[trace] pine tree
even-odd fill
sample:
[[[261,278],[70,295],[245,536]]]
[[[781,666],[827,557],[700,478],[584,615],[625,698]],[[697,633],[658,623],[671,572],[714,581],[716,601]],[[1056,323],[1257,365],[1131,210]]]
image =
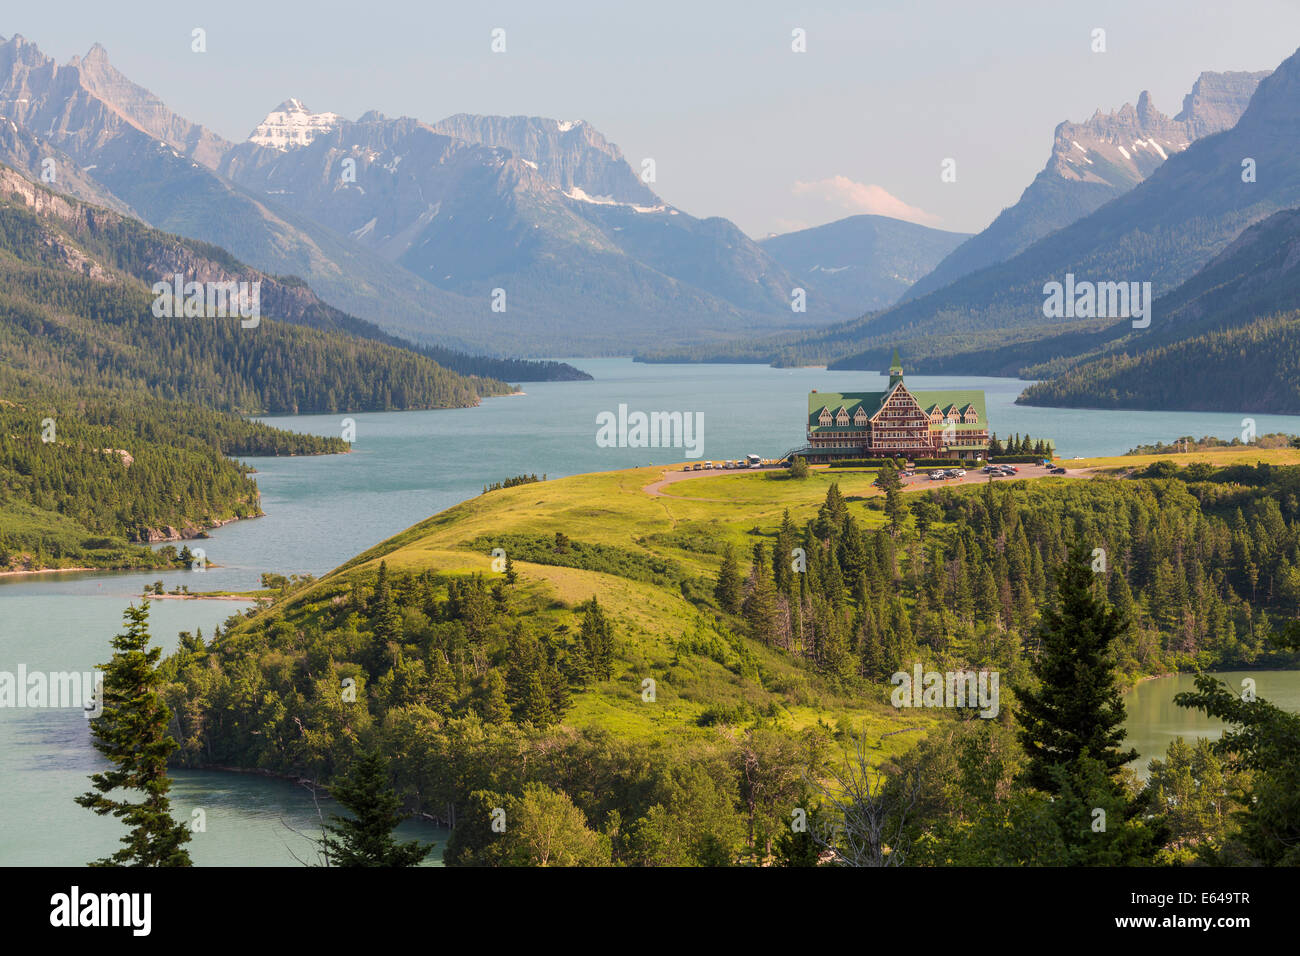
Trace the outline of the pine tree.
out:
[[[597,679],[608,680],[612,677],[614,640],[612,627],[594,595],[587,604],[583,605],[583,619],[580,631],[580,637],[586,648],[588,661],[593,674]]]
[[[792,600],[794,590],[793,551],[797,537],[797,531],[787,508],[783,513],[782,522],[773,546],[773,570],[777,589]]]
[[[160,692],[162,680],[157,667],[162,649],[152,646],[148,625],[149,604],[128,607],[123,616],[128,630],[112,639],[115,654],[104,670],[100,716],[93,720],[91,729],[95,748],[113,764],[113,769],[90,775],[94,790],[75,798],[78,804],[100,814],[120,818],[132,829],[120,839],[124,847],[90,866],[188,866],[192,864],[185,845],[190,839],[189,827],[172,819],[168,794],[172,784],[166,772],[166,759],[179,745],[166,731],[172,715]],[[111,795],[120,790],[143,792],[143,800],[114,799]]]
[[[478,708],[479,713],[485,723],[501,725],[508,723],[512,715],[506,696],[506,682],[499,669],[492,668],[484,676],[479,695]]]
[[[732,547],[728,544],[725,549],[714,592],[715,597],[724,611],[734,614],[740,610],[743,588],[743,584]]]
[[[825,539],[839,534],[848,511],[847,507],[837,483],[832,483],[828,489],[824,503],[819,510],[815,529],[816,533],[820,538]]]
[[[400,800],[391,789],[387,759],[377,749],[362,753],[355,761],[344,778],[331,789],[331,796],[350,812],[351,817],[333,816],[333,822],[325,824],[320,846],[327,866],[346,867],[405,867],[417,865],[433,849],[433,845],[415,841],[400,843],[393,838],[393,832],[402,820]]]
[[[400,610],[393,596],[385,560],[381,561],[370,609],[376,641],[382,645],[391,642],[400,642],[402,635],[402,624]]]
[[[1050,793],[1058,792],[1060,777],[1052,768],[1075,767],[1084,756],[1099,761],[1112,778],[1123,765],[1138,756],[1136,750],[1120,751],[1125,713],[1110,650],[1128,632],[1129,622],[1095,594],[1090,552],[1082,542],[1076,540],[1065,563],[1057,569],[1057,596],[1055,605],[1044,610],[1037,632],[1039,651],[1030,668],[1038,686],[1018,690],[1017,718],[1021,725],[1020,738],[1029,759],[1024,778],[1031,785]]]
[[[545,685],[540,674],[536,671],[528,675],[521,704],[521,719],[531,722],[535,727],[544,727],[552,722],[551,702]]]
[[[750,630],[751,636],[768,646],[774,645],[777,634],[777,596],[774,584],[767,567],[763,549],[759,544],[754,547],[754,555],[750,590],[742,605],[742,611]]]

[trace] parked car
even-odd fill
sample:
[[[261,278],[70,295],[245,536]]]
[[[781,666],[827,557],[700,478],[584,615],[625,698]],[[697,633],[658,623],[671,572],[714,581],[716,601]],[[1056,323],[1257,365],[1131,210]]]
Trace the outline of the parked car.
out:
[[[909,469],[901,472],[901,477],[910,477],[915,475],[916,471],[913,469]]]
[[[935,471],[930,473],[930,480],[935,481],[944,480],[947,476],[946,472],[942,471]]]
[[[968,473],[963,469],[957,469],[949,473],[951,476],[959,478],[963,477]]]
[[[1058,466],[1054,466],[1049,470],[1051,474],[1065,475],[1068,471],[1063,467]]]

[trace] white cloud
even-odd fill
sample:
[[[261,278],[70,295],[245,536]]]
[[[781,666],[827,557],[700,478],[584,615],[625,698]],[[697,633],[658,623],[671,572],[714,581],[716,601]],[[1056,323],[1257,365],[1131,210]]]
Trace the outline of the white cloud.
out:
[[[837,175],[813,182],[796,181],[792,189],[793,195],[812,197],[833,203],[852,212],[874,214],[931,226],[938,225],[940,217],[908,204],[878,185],[858,183],[842,175]]]

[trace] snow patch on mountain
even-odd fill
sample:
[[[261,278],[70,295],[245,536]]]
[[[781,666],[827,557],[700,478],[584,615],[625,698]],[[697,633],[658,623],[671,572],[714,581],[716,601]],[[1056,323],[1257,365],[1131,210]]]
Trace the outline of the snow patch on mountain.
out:
[[[342,119],[338,114],[331,112],[313,113],[299,99],[290,98],[269,113],[249,137],[248,141],[256,145],[283,151],[308,145],[319,135],[336,127]]]
[[[598,205],[605,205],[620,206],[631,209],[639,213],[648,213],[663,212],[667,207],[662,204],[654,206],[647,206],[630,203],[621,202],[609,196],[589,196],[581,187],[573,186],[570,190],[562,192],[566,197],[573,200]]]

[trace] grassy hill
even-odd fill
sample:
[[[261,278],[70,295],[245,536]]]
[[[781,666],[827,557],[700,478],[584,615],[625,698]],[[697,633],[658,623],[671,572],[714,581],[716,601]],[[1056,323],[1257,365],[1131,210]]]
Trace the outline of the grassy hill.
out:
[[[513,557],[522,612],[552,627],[566,623],[575,607],[595,595],[620,635],[620,663],[613,678],[577,698],[565,722],[576,727],[601,727],[644,738],[682,732],[711,736],[696,723],[709,709],[745,702],[755,714],[776,710],[786,728],[805,728],[823,718],[884,731],[918,723],[901,720],[882,694],[841,693],[782,654],[720,627],[707,607],[721,554],[727,543],[744,552],[763,539],[750,530],[778,524],[785,508],[797,522],[815,515],[833,479],[849,497],[871,495],[872,473],[831,477],[821,472],[805,483],[775,482],[756,476],[706,478],[689,482],[687,494],[710,500],[694,501],[650,497],[641,489],[661,476],[663,468],[645,468],[575,477],[495,491],[460,504],[413,527],[353,559],[284,604],[253,618],[235,633],[280,621],[301,623],[355,588],[372,582],[382,561],[390,574],[482,575],[501,580],[493,570],[492,547],[506,544],[508,555],[527,543],[552,541],[559,528],[575,549],[607,549],[588,558],[548,554],[544,563]],[[722,648],[722,662],[681,648],[702,635]],[[641,702],[641,681],[647,676],[657,680],[657,706]],[[570,560],[594,566],[576,567],[553,563]]]

